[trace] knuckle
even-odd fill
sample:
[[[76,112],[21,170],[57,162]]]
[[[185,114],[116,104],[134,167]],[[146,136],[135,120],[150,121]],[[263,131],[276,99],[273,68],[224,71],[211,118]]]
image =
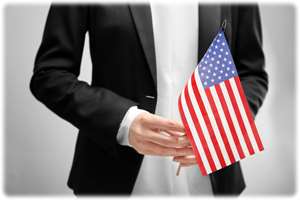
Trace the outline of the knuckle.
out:
[[[136,128],[135,133],[136,137],[141,138],[142,138],[143,132],[141,128]]]
[[[149,117],[147,113],[143,113],[139,115],[138,118],[140,123],[143,124],[147,123],[147,122],[149,119]]]
[[[146,123],[147,120],[145,116],[141,115],[143,116],[140,116],[139,120],[142,125]]]
[[[139,133],[141,129],[139,125],[135,124],[131,125],[133,126],[130,126],[129,130],[129,134],[135,135]]]

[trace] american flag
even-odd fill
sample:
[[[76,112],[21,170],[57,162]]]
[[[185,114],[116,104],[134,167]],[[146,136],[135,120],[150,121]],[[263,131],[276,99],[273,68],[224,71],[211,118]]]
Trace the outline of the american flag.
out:
[[[252,116],[247,100],[244,94],[240,80],[226,39],[223,30],[220,30],[216,36],[205,54],[187,82],[178,100],[178,105],[181,118],[186,130],[187,135],[191,143],[202,175],[207,175],[234,163],[246,157],[263,150],[263,146]]]

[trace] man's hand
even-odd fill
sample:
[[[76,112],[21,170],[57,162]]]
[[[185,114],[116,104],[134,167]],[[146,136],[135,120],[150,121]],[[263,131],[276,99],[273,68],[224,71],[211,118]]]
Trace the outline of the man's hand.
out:
[[[183,126],[177,122],[172,120],[166,119],[148,112],[143,112],[136,117],[132,123],[129,129],[129,143],[138,153],[146,155],[172,156],[184,156],[193,154],[193,152],[188,139],[185,135],[185,130]]]

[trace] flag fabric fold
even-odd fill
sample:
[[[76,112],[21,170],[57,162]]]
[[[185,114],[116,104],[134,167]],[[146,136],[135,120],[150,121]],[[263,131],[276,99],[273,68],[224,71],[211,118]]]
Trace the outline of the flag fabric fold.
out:
[[[264,149],[246,98],[226,39],[223,30],[220,30],[212,42],[205,54],[187,82],[178,100],[178,106],[180,115],[188,137],[191,143],[202,175],[207,175],[263,150]]]

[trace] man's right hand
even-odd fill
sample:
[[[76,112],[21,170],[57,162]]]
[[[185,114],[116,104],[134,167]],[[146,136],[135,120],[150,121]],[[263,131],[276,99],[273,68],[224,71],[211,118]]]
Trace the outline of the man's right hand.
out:
[[[171,156],[182,156],[194,154],[189,141],[185,134],[185,131],[183,125],[175,121],[171,120],[152,114],[148,112],[143,112],[138,115],[134,120],[131,125],[129,129],[129,143],[138,153],[146,155]]]

